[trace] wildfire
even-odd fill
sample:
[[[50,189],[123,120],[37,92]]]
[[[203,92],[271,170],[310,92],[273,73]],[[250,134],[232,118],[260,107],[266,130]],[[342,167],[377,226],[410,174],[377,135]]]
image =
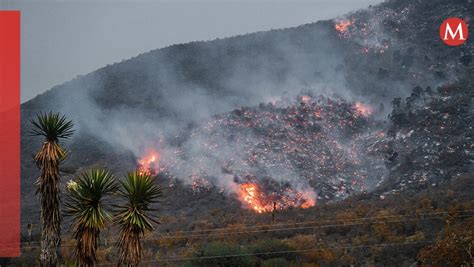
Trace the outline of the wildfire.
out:
[[[345,36],[348,32],[348,30],[349,26],[353,25],[353,21],[349,20],[343,20],[341,21],[336,23],[335,26],[335,30],[339,32],[341,35]]]
[[[272,211],[272,205],[266,205],[261,202],[261,199],[265,197],[266,196],[262,193],[257,185],[253,183],[245,183],[240,185],[240,197],[243,202],[248,205],[248,207],[259,213],[268,212]]]
[[[141,174],[155,175],[156,174],[156,170],[155,166],[159,161],[160,157],[159,153],[154,150],[149,150],[149,152],[142,158],[138,161],[138,166],[137,171]]]
[[[271,212],[276,209],[283,209],[291,207],[299,207],[304,209],[309,208],[316,204],[315,198],[316,199],[314,192],[305,192],[301,193],[290,189],[286,192],[294,194],[288,195],[279,196],[279,198],[275,198],[275,196],[268,195],[263,192],[258,185],[254,183],[249,182],[247,183],[240,184],[239,193],[239,199],[249,208],[253,210],[258,213]]]
[[[360,158],[359,140],[365,140],[363,133],[358,131],[359,126],[371,127],[373,107],[359,102],[350,102],[340,99],[333,99],[320,96],[313,96],[310,91],[290,98],[284,98],[282,105],[264,104],[254,107],[247,107],[231,112],[218,115],[189,132],[189,139],[178,146],[168,144],[164,141],[154,141],[153,146],[156,150],[147,149],[137,160],[137,172],[153,175],[160,173],[163,178],[178,179],[186,179],[185,185],[190,187],[195,195],[217,190],[232,194],[242,207],[257,214],[266,213],[293,208],[305,209],[316,205],[319,197],[326,200],[343,199],[353,192],[364,190],[365,182],[373,169]],[[351,129],[350,133],[355,142],[349,144],[339,143],[339,133],[346,134],[346,129]],[[333,180],[352,176],[352,180],[343,179],[340,185],[333,184]],[[213,182],[222,174],[226,177],[218,183]],[[384,160],[374,157],[378,167]]]
[[[302,195],[301,199],[305,201],[299,206],[304,209],[306,209],[315,206],[316,202],[316,197],[314,193],[309,191],[307,192],[303,192]]]
[[[356,102],[354,105],[355,110],[361,115],[365,117],[367,117],[373,114],[373,110],[374,111],[372,107],[368,105],[364,104],[360,102]]]

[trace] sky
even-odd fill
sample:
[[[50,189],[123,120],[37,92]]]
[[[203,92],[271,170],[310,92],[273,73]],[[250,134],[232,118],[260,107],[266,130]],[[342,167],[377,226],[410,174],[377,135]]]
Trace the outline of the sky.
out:
[[[79,75],[83,75],[109,64],[127,59],[142,53],[174,44],[228,37],[252,32],[291,27],[320,20],[338,17],[349,12],[381,2],[381,0],[279,0],[274,1],[260,0],[180,0],[171,1],[131,0],[126,1],[98,0],[60,0],[32,1],[18,0],[14,1],[0,0],[0,10],[21,10],[21,101],[24,102],[49,89],[72,79]]]

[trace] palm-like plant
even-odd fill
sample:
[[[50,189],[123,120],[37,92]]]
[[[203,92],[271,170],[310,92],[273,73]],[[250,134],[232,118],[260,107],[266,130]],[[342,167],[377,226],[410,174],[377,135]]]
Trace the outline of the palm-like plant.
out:
[[[119,251],[119,263],[128,266],[136,266],[140,262],[142,254],[142,248],[140,240],[145,233],[154,229],[154,223],[158,223],[157,218],[151,213],[157,210],[152,207],[153,203],[157,203],[162,195],[162,191],[160,187],[156,186],[153,177],[145,173],[133,172],[127,174],[126,180],[120,182],[122,186],[119,190],[119,195],[125,200],[123,204],[119,205],[115,218],[115,222],[120,228],[120,235],[117,244]]]
[[[41,170],[41,174],[36,182],[37,186],[37,192],[40,196],[42,232],[40,261],[42,266],[57,266],[57,251],[60,241],[60,226],[62,218],[60,212],[60,180],[59,165],[65,158],[67,154],[66,150],[60,145],[59,140],[70,138],[74,132],[73,128],[74,124],[64,116],[62,116],[58,113],[48,113],[41,113],[37,115],[36,120],[31,120],[33,127],[31,134],[35,136],[44,136],[45,139],[41,147],[34,157],[37,165]]]
[[[79,266],[93,266],[96,261],[96,251],[98,247],[100,232],[105,226],[106,222],[111,218],[109,211],[110,204],[108,196],[112,195],[118,188],[118,186],[113,175],[105,169],[98,168],[87,171],[80,176],[74,181],[68,182],[68,190],[69,194],[66,196],[65,209],[65,213],[72,217],[72,230],[76,243],[75,251],[77,262]]]

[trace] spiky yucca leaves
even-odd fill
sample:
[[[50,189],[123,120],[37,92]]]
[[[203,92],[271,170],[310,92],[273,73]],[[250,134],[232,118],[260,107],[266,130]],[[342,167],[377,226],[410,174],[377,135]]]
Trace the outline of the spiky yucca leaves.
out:
[[[154,229],[154,223],[158,223],[155,216],[151,213],[156,211],[151,205],[157,203],[162,196],[162,192],[161,188],[155,185],[153,177],[147,174],[135,172],[132,172],[127,175],[125,181],[121,181],[121,187],[118,194],[125,200],[124,204],[118,206],[117,213],[115,217],[115,222],[120,228],[120,235],[117,244],[119,251],[119,265],[132,266],[137,266],[141,259],[142,253],[142,248],[140,240],[145,233]]]
[[[106,222],[111,218],[109,211],[110,206],[109,197],[118,189],[118,185],[115,180],[114,176],[106,170],[98,168],[87,171],[80,176],[74,181],[68,182],[68,190],[69,194],[66,195],[65,208],[65,213],[72,217],[72,230],[76,243],[75,252],[78,266],[93,266],[96,261],[96,251],[98,247],[100,232],[105,226]]]
[[[37,192],[40,196],[42,232],[40,261],[42,266],[57,266],[57,250],[60,243],[60,226],[61,222],[60,205],[60,181],[59,166],[62,160],[64,160],[67,154],[65,150],[59,143],[59,139],[66,139],[72,136],[73,132],[73,122],[66,119],[66,117],[59,114],[60,113],[41,113],[37,115],[36,120],[31,120],[33,127],[30,135],[39,136],[44,136],[45,138],[41,148],[36,154],[34,158],[37,165],[41,170],[41,174],[36,183],[37,187]]]

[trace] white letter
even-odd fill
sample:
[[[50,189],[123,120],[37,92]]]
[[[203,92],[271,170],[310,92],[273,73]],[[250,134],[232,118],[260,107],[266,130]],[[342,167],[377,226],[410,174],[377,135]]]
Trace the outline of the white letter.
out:
[[[463,35],[462,24],[461,22],[460,22],[457,27],[456,32],[453,33],[452,27],[451,29],[449,22],[446,27],[445,33],[444,40],[448,40],[447,36],[449,31],[450,34],[452,39],[456,39],[454,38],[456,37],[458,32],[460,33],[460,40],[465,40]]]

